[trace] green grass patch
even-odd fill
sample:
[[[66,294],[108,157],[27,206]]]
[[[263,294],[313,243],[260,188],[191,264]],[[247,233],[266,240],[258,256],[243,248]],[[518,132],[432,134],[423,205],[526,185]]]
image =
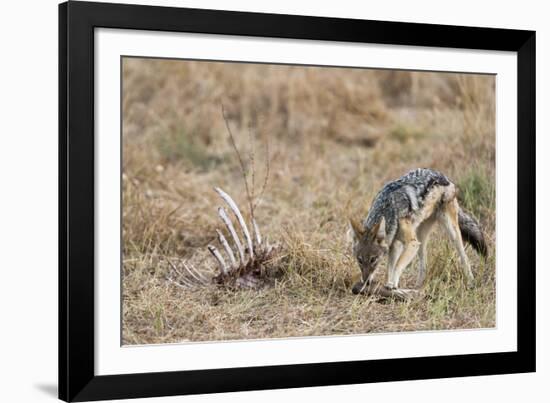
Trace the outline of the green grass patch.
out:
[[[459,192],[459,197],[461,204],[464,208],[478,217],[483,217],[487,214],[495,211],[495,191],[494,178],[485,173],[479,166],[473,166],[460,177],[458,182]]]
[[[226,158],[223,156],[214,155],[209,152],[207,146],[201,141],[200,136],[191,134],[182,129],[177,131],[168,132],[158,137],[156,146],[162,158],[165,162],[172,163],[181,162],[204,171],[214,168],[224,162]]]
[[[402,143],[404,143],[410,140],[414,140],[424,138],[427,134],[423,131],[415,127],[408,126],[402,125],[397,125],[389,133],[391,138]]]

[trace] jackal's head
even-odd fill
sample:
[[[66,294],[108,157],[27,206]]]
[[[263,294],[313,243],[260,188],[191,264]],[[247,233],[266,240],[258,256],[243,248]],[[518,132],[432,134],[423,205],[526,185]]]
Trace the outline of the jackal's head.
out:
[[[362,225],[353,219],[350,219],[351,232],[352,238],[352,250],[353,254],[357,260],[361,273],[361,281],[354,285],[352,291],[356,294],[362,292],[370,283],[374,273],[378,265],[387,252],[388,249],[385,240],[385,225],[383,219],[371,229],[364,229]]]

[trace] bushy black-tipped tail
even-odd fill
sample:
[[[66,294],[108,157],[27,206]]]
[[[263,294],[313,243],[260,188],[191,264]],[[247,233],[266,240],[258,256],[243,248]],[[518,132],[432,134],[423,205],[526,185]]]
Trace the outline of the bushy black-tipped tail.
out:
[[[467,214],[464,210],[460,209],[458,216],[458,220],[461,233],[463,240],[471,244],[474,249],[481,255],[485,258],[487,255],[487,245],[485,239],[478,222],[473,218]]]

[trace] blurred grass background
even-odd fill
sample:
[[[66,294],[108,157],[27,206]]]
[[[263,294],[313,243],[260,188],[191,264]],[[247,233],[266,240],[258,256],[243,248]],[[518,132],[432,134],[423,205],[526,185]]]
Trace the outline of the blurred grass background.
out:
[[[137,344],[398,331],[491,327],[495,326],[495,279],[494,256],[495,214],[495,76],[486,75],[230,63],[123,58],[123,344]],[[477,285],[472,291],[463,287],[458,257],[441,231],[435,231],[430,244],[425,298],[405,303],[391,302],[382,304],[370,297],[351,295],[351,278],[358,270],[346,242],[347,216],[365,217],[373,197],[383,184],[417,167],[429,167],[442,171],[459,186],[461,204],[480,220],[491,250],[485,263],[468,249]],[[167,258],[187,260],[202,270],[212,270],[205,246],[215,239],[215,229],[219,224],[215,211],[220,202],[212,187],[221,186],[242,206],[246,199],[239,165],[228,138],[221,111],[222,102],[243,156],[254,143],[258,188],[264,173],[265,143],[268,139],[271,164],[268,187],[255,215],[264,234],[284,245],[283,254],[276,264],[281,275],[272,287],[257,291],[245,290],[231,291],[208,287],[184,291],[166,282]],[[402,276],[402,285],[412,287],[416,277],[416,259]],[[385,273],[381,267],[377,275],[382,279]]]

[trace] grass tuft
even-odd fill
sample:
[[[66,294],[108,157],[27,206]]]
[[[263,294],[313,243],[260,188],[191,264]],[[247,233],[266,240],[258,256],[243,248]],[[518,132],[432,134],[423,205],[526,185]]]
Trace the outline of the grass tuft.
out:
[[[210,154],[207,147],[201,142],[199,137],[186,133],[184,129],[179,131],[171,132],[158,136],[157,143],[157,147],[161,157],[162,163],[167,164],[180,163],[189,164],[191,168],[197,168],[203,171],[213,169],[224,161],[224,157]]]
[[[468,211],[472,212],[475,216],[483,218],[490,214],[494,214],[495,206],[495,191],[494,178],[489,175],[476,164],[470,168],[462,175],[458,178],[459,198],[462,206]]]

